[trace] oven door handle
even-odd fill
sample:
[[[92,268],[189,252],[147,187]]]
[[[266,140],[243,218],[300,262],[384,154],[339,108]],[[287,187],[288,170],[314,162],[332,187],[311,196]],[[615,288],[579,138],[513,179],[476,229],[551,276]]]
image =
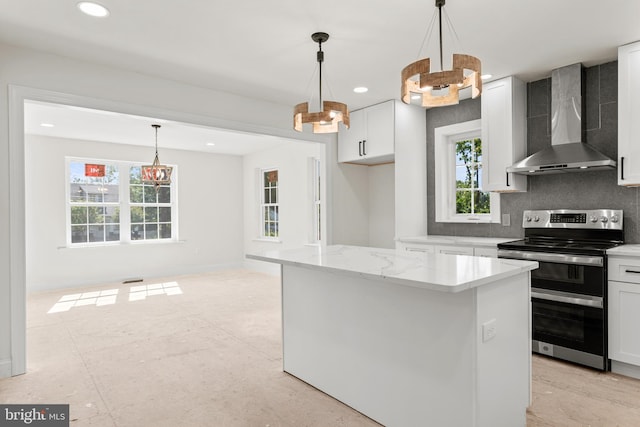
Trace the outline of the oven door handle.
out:
[[[579,294],[575,294],[564,292],[547,290],[538,288],[531,288],[531,297],[538,299],[564,303],[597,308],[603,308],[603,298],[599,297]]]
[[[603,257],[597,256],[574,255],[554,253],[536,252],[514,250],[498,249],[498,258],[508,258],[526,260],[544,261],[558,263],[584,265],[593,265],[602,267],[604,264]]]

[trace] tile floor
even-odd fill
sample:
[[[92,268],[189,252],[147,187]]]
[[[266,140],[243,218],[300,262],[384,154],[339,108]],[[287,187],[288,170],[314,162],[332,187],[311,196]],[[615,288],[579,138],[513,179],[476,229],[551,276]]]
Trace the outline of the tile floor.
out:
[[[72,426],[213,426],[220,427],[379,426],[375,422],[304,383],[281,371],[280,290],[278,278],[247,271],[237,270],[153,280],[131,284],[109,284],[105,286],[31,294],[28,301],[28,374],[0,380],[0,403],[70,403]],[[640,381],[611,374],[604,374],[540,357],[534,357],[533,376],[533,404],[527,415],[527,427],[615,426],[631,427],[640,425]]]

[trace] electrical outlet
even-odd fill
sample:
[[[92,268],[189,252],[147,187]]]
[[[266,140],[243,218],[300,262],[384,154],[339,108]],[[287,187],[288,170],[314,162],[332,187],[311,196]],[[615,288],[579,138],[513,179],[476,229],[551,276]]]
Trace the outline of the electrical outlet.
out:
[[[510,214],[502,214],[501,217],[501,225],[504,226],[510,226]]]
[[[483,342],[486,342],[492,339],[496,336],[497,332],[496,327],[496,319],[491,319],[483,324],[482,327],[482,338]]]

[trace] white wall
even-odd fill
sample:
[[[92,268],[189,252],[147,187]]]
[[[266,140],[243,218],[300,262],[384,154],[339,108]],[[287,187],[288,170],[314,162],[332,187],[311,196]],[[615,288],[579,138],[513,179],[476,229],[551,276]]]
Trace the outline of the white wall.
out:
[[[278,250],[292,248],[312,243],[313,219],[312,207],[311,166],[309,159],[315,157],[325,164],[325,145],[317,143],[284,142],[279,146],[244,156],[244,244],[246,253],[256,253],[268,250]],[[260,182],[257,170],[278,168],[279,227],[279,237],[277,242],[260,239]],[[249,268],[271,273],[279,273],[279,265],[250,260],[246,260],[245,265]],[[321,188],[326,188],[326,177],[322,177]],[[321,200],[326,200],[326,192],[321,196]]]
[[[386,248],[395,248],[395,181],[394,176],[395,168],[395,164],[385,164],[381,165],[373,166],[368,167],[369,221],[369,239],[368,246]]]
[[[59,102],[58,98],[83,99],[78,105],[105,110],[105,105],[114,111],[166,119],[288,137],[295,139],[300,138],[291,128],[291,107],[210,90],[178,82],[21,48],[0,44],[0,56],[2,64],[0,68],[0,377],[25,372],[25,337],[26,323],[25,308],[26,257],[24,191],[24,154],[22,125],[19,120],[22,116],[22,103],[10,97],[10,93],[16,96],[16,87],[42,90],[62,96],[50,96],[49,102]],[[304,135],[306,139],[323,142],[336,140],[331,136]],[[10,116],[18,121],[10,123]]]
[[[236,214],[242,210],[243,199],[242,157],[162,149],[163,162],[177,165],[178,205],[178,229],[180,243],[137,244],[75,248],[66,248],[65,214],[65,156],[84,157],[103,160],[149,161],[153,153],[146,147],[55,138],[33,135],[28,135],[25,140],[26,158],[26,220],[27,290],[32,291],[103,283],[137,277],[144,278],[176,274],[185,274],[212,270],[217,268],[242,265],[242,218]]]

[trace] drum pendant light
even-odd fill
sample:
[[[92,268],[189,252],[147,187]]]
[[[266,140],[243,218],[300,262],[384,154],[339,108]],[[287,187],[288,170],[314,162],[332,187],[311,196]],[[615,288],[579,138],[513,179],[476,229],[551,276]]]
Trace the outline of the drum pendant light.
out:
[[[339,102],[322,100],[322,64],[324,60],[324,53],[322,50],[322,44],[328,40],[329,34],[322,32],[318,32],[311,35],[312,40],[320,45],[317,54],[317,61],[319,64],[319,112],[309,112],[309,107],[308,102],[300,103],[294,107],[294,129],[299,132],[303,132],[303,124],[312,124],[313,133],[333,133],[338,132],[338,123],[342,122],[347,129],[350,124],[347,105]]]
[[[438,9],[439,39],[440,71],[431,71],[431,62],[429,58],[422,59],[410,64],[403,69],[401,75],[401,100],[407,104],[411,103],[412,94],[418,95],[421,99],[421,105],[426,108],[458,104],[459,100],[459,90],[464,88],[471,87],[471,97],[475,98],[481,94],[482,87],[481,82],[481,61],[474,56],[462,54],[453,54],[452,70],[443,70],[442,12],[446,0],[435,0],[435,5]]]

